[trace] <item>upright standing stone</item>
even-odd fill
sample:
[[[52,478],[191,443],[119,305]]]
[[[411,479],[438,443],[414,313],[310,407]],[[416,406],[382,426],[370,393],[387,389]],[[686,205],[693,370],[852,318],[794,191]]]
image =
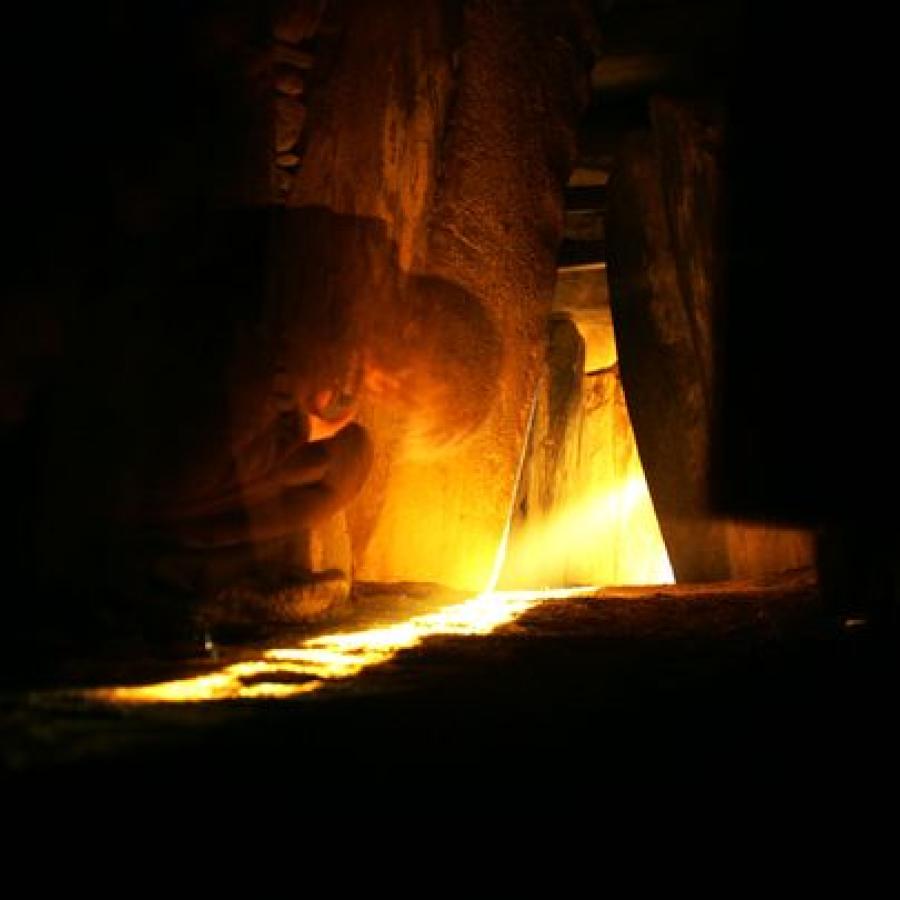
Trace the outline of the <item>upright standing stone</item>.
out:
[[[721,147],[721,123],[713,108],[657,98],[652,102],[652,132],[632,135],[624,143],[610,186],[608,233],[610,290],[623,383],[641,456],[675,574],[679,581],[706,581],[792,568],[811,562],[809,540],[802,534],[762,524],[750,528],[717,515],[711,495],[711,445],[717,372],[713,341],[719,298]]]
[[[434,581],[465,589],[481,589],[489,576],[508,513],[542,356],[542,339],[555,281],[555,257],[562,230],[562,190],[574,153],[574,127],[584,87],[569,9],[514,0],[411,4],[394,1],[334,8],[338,20],[351,7],[354,15],[344,18],[341,48],[326,82],[310,93],[305,160],[289,199],[289,205],[327,205],[337,212],[380,219],[396,245],[400,269],[415,276],[433,276],[463,290],[484,313],[501,346],[475,368],[500,374],[471,397],[465,384],[460,386],[460,403],[483,405],[483,425],[462,442],[417,459],[404,452],[403,416],[375,400],[363,408],[362,419],[372,434],[377,454],[369,484],[349,513],[357,576],[364,579]]]

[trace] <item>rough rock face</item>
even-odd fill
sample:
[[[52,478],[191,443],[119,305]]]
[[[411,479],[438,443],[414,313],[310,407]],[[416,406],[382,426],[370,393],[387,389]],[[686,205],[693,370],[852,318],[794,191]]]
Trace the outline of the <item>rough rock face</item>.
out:
[[[612,318],[609,301],[606,271],[560,273],[555,292],[554,309],[564,311],[572,318],[585,340],[585,371],[590,372],[608,368],[616,362],[617,355]]]
[[[310,99],[304,162],[288,201],[290,205],[323,205],[341,213],[383,220],[395,246],[400,270],[455,286],[482,309],[501,343],[485,342],[485,357],[461,388],[457,403],[482,407],[480,427],[447,446],[408,445],[409,419],[415,419],[416,397],[392,406],[376,397],[363,405],[361,420],[372,432],[377,454],[369,484],[349,514],[358,579],[436,581],[470,590],[484,586],[508,511],[539,365],[544,321],[551,304],[556,252],[562,225],[561,191],[573,152],[573,126],[580,102],[581,76],[567,9],[540,9],[528,2],[408,3],[351,3],[334,10],[343,38],[328,75]]]
[[[704,390],[705,378],[679,288],[677,268],[672,248],[655,150],[650,136],[640,136],[628,141],[610,187],[609,244],[609,280],[622,375],[637,439],[645,462],[647,477],[678,580],[694,581],[718,580],[729,573],[723,530],[710,522],[706,495],[708,464],[709,410]]]
[[[386,0],[159,3],[141,2],[88,15],[54,46],[78,77],[65,130],[73,177],[46,188],[44,166],[23,166],[40,197],[16,193],[13,208],[32,233],[14,245],[27,252],[12,279],[22,308],[39,299],[35,341],[25,341],[28,321],[14,313],[10,343],[24,348],[0,372],[4,485],[16,488],[6,533],[27,592],[36,586],[72,609],[112,594],[126,607],[170,603],[183,618],[193,599],[223,599],[221,615],[238,617],[280,591],[274,567],[286,576],[275,615],[290,619],[319,602],[291,573],[341,569],[325,593],[345,592],[349,576],[483,586],[506,517],[552,291],[562,185],[571,155],[581,73],[567,9],[517,0]],[[373,473],[359,502],[341,515],[371,465]],[[129,81],[130,100],[121,103],[116,79]]]
[[[648,481],[676,576],[681,581],[704,581],[797,567],[812,562],[807,536],[762,525],[750,529],[715,516],[710,496],[710,450],[716,377],[713,336],[718,310],[718,286],[721,123],[713,110],[659,98],[652,105],[653,133],[633,135],[624,145],[610,187],[610,210],[608,223],[610,291],[624,386]]]

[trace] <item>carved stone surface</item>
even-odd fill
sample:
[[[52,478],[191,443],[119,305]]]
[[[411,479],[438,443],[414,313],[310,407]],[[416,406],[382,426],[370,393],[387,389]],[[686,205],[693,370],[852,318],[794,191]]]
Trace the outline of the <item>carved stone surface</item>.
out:
[[[581,99],[577,54],[570,42],[555,39],[565,32],[566,13],[515,0],[464,4],[418,3],[391,2],[358,8],[352,19],[343,21],[342,45],[326,83],[310,94],[306,154],[289,201],[291,205],[324,204],[337,211],[380,219],[396,245],[400,270],[427,273],[461,289],[481,308],[502,343],[476,368],[487,373],[501,369],[496,378],[472,374],[459,392],[460,403],[480,405],[483,420],[475,433],[422,459],[404,452],[404,413],[375,400],[363,406],[362,419],[373,433],[376,449],[372,478],[349,514],[359,577],[372,580],[436,581],[471,590],[484,587],[507,515],[541,358],[543,321],[550,309],[555,272],[555,253],[562,227],[562,188],[573,153],[574,121]],[[337,6],[330,13],[341,24]]]

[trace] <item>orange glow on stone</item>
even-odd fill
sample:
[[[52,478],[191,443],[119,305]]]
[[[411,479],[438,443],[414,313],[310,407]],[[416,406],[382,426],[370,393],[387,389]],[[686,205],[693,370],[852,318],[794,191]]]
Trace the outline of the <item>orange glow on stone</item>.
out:
[[[152,684],[89,689],[80,693],[81,697],[90,701],[120,705],[164,704],[289,697],[311,693],[329,683],[353,677],[368,667],[385,662],[398,652],[416,646],[428,637],[439,635],[484,635],[545,600],[585,595],[596,589],[589,587],[569,590],[485,592],[462,603],[448,606],[436,612],[374,628],[323,635],[308,640],[295,647],[268,649],[259,659],[231,664],[213,673]]]

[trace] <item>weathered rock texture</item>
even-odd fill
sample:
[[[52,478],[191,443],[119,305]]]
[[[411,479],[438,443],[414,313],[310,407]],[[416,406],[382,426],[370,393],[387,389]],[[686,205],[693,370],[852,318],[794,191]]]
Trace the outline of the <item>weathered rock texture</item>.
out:
[[[751,529],[716,517],[710,502],[710,442],[716,374],[713,341],[718,299],[718,285],[721,122],[715,110],[659,98],[652,105],[652,132],[633,135],[624,145],[610,185],[610,211],[607,225],[611,297],[624,385],[647,477],[677,579],[702,581],[797,567],[811,562],[809,542],[805,535],[760,525]]]
[[[544,322],[551,305],[557,247],[562,229],[562,188],[573,154],[573,126],[581,98],[577,52],[566,31],[570,21],[567,9],[540,9],[528,2],[426,2],[413,5],[398,1],[345,3],[335,10],[334,26],[343,36],[327,77],[310,96],[303,167],[289,198],[289,205],[325,205],[337,212],[383,220],[403,271],[455,285],[483,309],[502,343],[476,367],[497,377],[474,381],[477,398],[462,384],[458,402],[470,406],[474,398],[482,408],[482,423],[475,433],[438,453],[418,440],[415,454],[409,453],[409,421],[415,419],[415,396],[399,408],[374,400],[364,404],[361,418],[373,435],[377,455],[369,484],[349,514],[358,579],[434,581],[469,589],[480,589],[487,579],[507,514],[540,362]]]

